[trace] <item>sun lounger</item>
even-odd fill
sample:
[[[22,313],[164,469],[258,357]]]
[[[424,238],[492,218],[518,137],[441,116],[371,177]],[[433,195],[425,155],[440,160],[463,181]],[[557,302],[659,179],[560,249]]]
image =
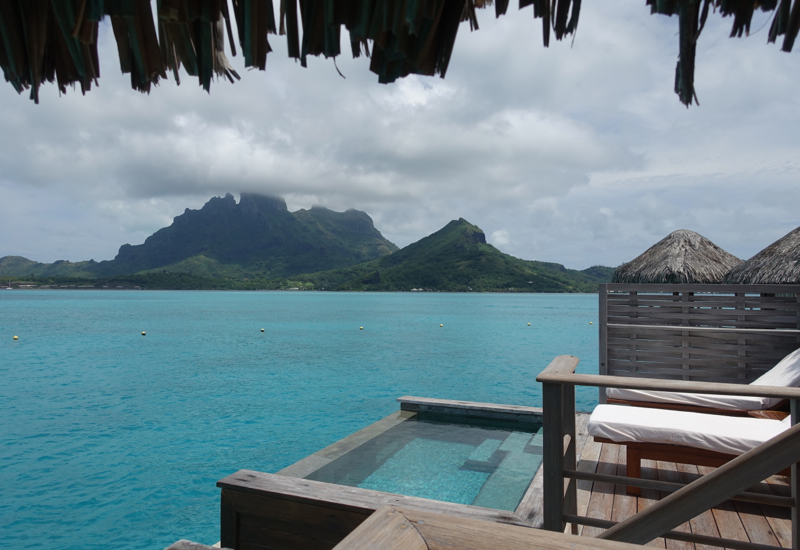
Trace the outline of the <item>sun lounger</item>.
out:
[[[717,467],[765,442],[792,426],[790,417],[780,420],[753,418],[744,418],[692,412],[612,405],[598,405],[592,414],[588,423],[588,432],[597,441],[626,445],[626,473],[628,477],[639,478],[641,474],[641,460],[645,459]],[[627,493],[639,495],[639,488],[629,487]]]
[[[610,404],[627,404],[642,407],[654,407],[658,408],[744,416],[750,411],[775,409],[784,404],[782,400],[775,398],[685,393],[607,388],[606,395]],[[750,384],[754,385],[788,387],[800,387],[800,348],[788,355],[767,372]]]

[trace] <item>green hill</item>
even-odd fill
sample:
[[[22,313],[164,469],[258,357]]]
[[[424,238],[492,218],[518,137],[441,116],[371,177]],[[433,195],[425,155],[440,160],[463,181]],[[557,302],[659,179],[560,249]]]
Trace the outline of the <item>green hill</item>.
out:
[[[590,268],[584,272],[567,269],[561,264],[522,260],[501,252],[486,242],[483,231],[462,218],[451,222],[442,229],[390,255],[351,267],[298,276],[294,279],[312,283],[316,289],[341,290],[394,291],[417,289],[447,291],[542,292],[596,292],[598,283],[609,281],[613,269],[600,267]]]
[[[72,262],[61,260],[48,264],[33,261],[23,257],[17,256],[5,256],[0,259],[0,276],[24,277],[29,276],[70,277],[90,278],[94,278],[97,262],[92,261]]]
[[[199,210],[188,210],[175,218],[171,226],[161,229],[149,237],[140,245],[123,244],[114,260],[105,261],[38,263],[19,257],[0,258],[0,276],[42,276],[98,278],[149,272],[181,272],[204,277],[246,277],[273,278],[343,267],[365,262],[396,251],[397,247],[382,236],[367,213],[351,209],[342,213],[319,207],[290,213],[283,199],[242,193],[240,203],[236,203],[232,195],[212,198]]]

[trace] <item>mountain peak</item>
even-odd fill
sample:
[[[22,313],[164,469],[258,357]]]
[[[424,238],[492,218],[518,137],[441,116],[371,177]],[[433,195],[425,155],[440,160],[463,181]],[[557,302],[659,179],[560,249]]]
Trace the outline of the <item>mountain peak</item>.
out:
[[[595,292],[597,282],[606,282],[608,273],[592,274],[567,269],[562,265],[522,260],[503,253],[486,243],[484,231],[461,217],[451,221],[443,228],[394,253],[372,261],[348,268],[302,276],[302,280],[330,289],[343,290],[387,290],[391,291],[421,289],[454,291],[553,292]]]
[[[485,233],[477,226],[469,222],[463,218],[459,218],[458,220],[454,220],[447,224],[440,232],[447,232],[451,231],[458,232],[461,236],[462,242],[478,244],[486,244],[486,240]]]
[[[243,192],[240,195],[239,207],[244,212],[256,211],[265,213],[270,212],[288,212],[287,204],[283,198]]]
[[[223,197],[213,197],[199,210],[188,210],[175,218],[172,225],[161,229],[146,239],[143,245],[122,245],[116,258],[98,269],[99,274],[127,274],[156,269],[165,269],[212,276],[223,273],[242,272],[258,276],[285,276],[347,266],[377,258],[395,251],[397,247],[382,236],[366,213],[350,210],[344,213],[318,208],[290,213],[284,198],[242,192],[238,204],[229,192]]]

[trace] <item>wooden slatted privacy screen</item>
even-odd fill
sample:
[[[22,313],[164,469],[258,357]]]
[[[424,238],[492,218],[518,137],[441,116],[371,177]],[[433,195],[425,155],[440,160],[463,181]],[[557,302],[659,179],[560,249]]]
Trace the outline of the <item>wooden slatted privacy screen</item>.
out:
[[[715,382],[749,383],[771,368],[783,357],[800,346],[800,285],[693,285],[671,284],[600,284],[599,306],[600,336],[599,374]],[[605,393],[601,388],[601,402],[605,402]]]

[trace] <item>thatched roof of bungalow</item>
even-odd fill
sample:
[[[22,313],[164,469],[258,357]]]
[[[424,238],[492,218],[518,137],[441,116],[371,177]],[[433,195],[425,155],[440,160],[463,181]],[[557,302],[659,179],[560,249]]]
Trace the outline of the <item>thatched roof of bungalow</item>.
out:
[[[712,241],[695,232],[687,230],[678,230],[673,232],[633,260],[617,268],[611,281],[615,283],[695,283],[700,284],[721,283],[728,271],[743,261],[715,245]]]
[[[740,284],[800,284],[800,226],[777,241],[773,243],[748,260],[730,270],[725,278],[725,283]]]
[[[40,84],[55,81],[63,94],[68,86],[79,85],[84,94],[99,77],[97,39],[99,22],[108,16],[114,31],[122,73],[130,74],[132,88],[146,93],[171,71],[178,84],[180,66],[208,91],[213,76],[238,79],[225,54],[225,38],[227,34],[232,56],[236,54],[231,24],[235,22],[246,67],[265,69],[267,53],[271,51],[268,34],[286,35],[289,56],[306,65],[307,55],[334,57],[340,54],[340,37],[344,29],[353,57],[371,56],[370,68],[383,84],[411,74],[445,76],[460,23],[468,20],[472,29],[478,29],[476,10],[494,4],[496,17],[506,13],[510,0],[325,0],[280,0],[278,17],[272,0],[229,0],[200,0],[160,0],[155,20],[149,0],[32,0],[0,2],[0,63],[6,79],[19,93],[31,89],[30,98],[37,102]],[[800,27],[800,0],[646,0],[652,12],[679,16],[680,50],[674,89],[687,107],[696,98],[693,85],[696,43],[711,8],[723,16],[733,16],[732,37],[748,33],[755,8],[776,12],[767,39],[771,42],[784,35],[782,50],[790,52]],[[577,30],[581,0],[519,0],[520,9],[532,6],[534,18],[541,18],[544,47],[549,45],[551,32],[559,40]]]

